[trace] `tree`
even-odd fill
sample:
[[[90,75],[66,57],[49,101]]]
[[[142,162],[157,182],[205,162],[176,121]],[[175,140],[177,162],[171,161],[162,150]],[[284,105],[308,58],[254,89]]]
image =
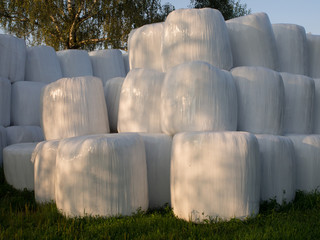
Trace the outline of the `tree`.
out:
[[[139,27],[147,23],[151,23],[163,21],[168,13],[161,5],[159,0],[1,0],[0,5],[0,25],[9,33],[25,39],[31,45],[35,45],[44,44],[52,46],[57,50],[64,49],[87,49],[91,50],[95,48],[126,48],[128,35],[133,28]]]
[[[246,4],[242,4],[241,5],[240,0],[237,1],[233,0],[191,0],[190,3],[190,7],[195,8],[203,8],[208,7],[217,9],[221,12],[225,19],[226,20],[237,17],[246,15],[251,13],[251,9],[247,9],[247,5]]]

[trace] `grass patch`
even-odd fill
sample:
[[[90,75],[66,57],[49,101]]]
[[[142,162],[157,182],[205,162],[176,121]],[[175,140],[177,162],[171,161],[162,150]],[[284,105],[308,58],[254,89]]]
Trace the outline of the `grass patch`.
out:
[[[316,192],[309,194],[298,192],[294,201],[281,206],[272,201],[262,203],[259,215],[244,221],[233,219],[229,221],[209,221],[203,224],[196,224],[177,219],[174,215],[172,209],[167,206],[146,212],[139,211],[130,217],[95,218],[89,217],[69,219],[60,214],[54,203],[48,204],[36,204],[33,191],[17,191],[4,182],[3,169],[0,169],[0,239],[242,239],[320,239],[320,194]]]

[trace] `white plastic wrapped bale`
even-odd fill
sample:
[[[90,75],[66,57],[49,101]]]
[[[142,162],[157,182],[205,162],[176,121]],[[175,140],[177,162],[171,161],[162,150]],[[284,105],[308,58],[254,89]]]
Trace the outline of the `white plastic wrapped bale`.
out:
[[[40,142],[44,140],[44,136],[43,131],[39,126],[11,126],[6,128],[7,141],[7,145],[11,145],[20,143],[35,142]]]
[[[164,73],[149,69],[133,69],[128,74],[123,83],[120,96],[118,119],[118,132],[154,132],[161,133],[160,118],[160,105],[161,89],[165,75]]]
[[[11,125],[22,126],[28,126],[26,125],[40,126],[40,107],[41,91],[47,84],[40,82],[20,81],[13,84],[12,83],[11,104]]]
[[[32,161],[34,165],[34,182],[35,200],[40,203],[55,201],[55,189],[56,167],[56,157],[59,144],[59,140],[53,140],[51,141],[45,141],[38,143],[32,155]]]
[[[232,52],[233,58],[233,63],[234,67],[243,66],[260,66],[268,68],[275,70],[278,70],[278,58],[276,48],[276,44],[274,35],[270,21],[268,15],[264,13],[256,13],[253,14],[236,18],[226,21],[227,28],[228,28]]]
[[[32,154],[37,144],[38,143],[23,143],[19,144],[16,144],[8,146],[3,149],[3,161],[4,173],[7,183],[11,185],[15,188],[21,190],[25,189],[30,190],[34,190],[34,166],[31,160]]]
[[[308,53],[309,61],[308,60],[309,65],[309,76],[313,78],[320,78],[320,70],[319,66],[320,58],[320,35],[317,35],[307,34]]]
[[[130,71],[129,62],[129,56],[127,52],[126,53],[122,53],[123,60],[124,62],[125,70],[126,76],[129,71]]]
[[[0,76],[8,79],[12,82],[23,81],[25,76],[26,49],[26,45],[24,40],[15,37],[11,35],[0,34]]]
[[[255,215],[259,213],[260,189],[260,170],[259,147],[257,141],[253,134],[242,132],[188,132],[175,135],[173,139],[171,163],[171,201],[174,213],[180,218],[197,222],[206,219],[215,219],[216,217],[224,219],[229,219],[234,217],[242,219],[248,216]]]
[[[7,146],[6,131],[4,127],[2,126],[0,126],[0,168],[3,164],[3,148],[5,148]]]
[[[232,76],[229,72],[219,69],[205,62],[196,61],[194,62],[185,63],[168,70],[163,84],[161,96],[161,127],[163,132],[170,135],[180,132],[189,131],[208,131],[212,130],[217,131],[232,130],[236,130],[237,120],[237,97],[236,88]]]
[[[320,78],[315,78],[314,80],[313,78],[315,85],[315,92],[314,101],[313,124],[313,133],[318,134],[320,134]]]
[[[295,196],[296,186],[296,176],[295,172],[296,164],[293,143],[289,138],[280,136],[270,135],[256,135],[259,145],[261,164],[261,200],[267,201],[274,198],[280,205],[285,202],[289,202],[293,200]]]
[[[27,47],[27,54],[26,67],[25,80],[28,81],[32,81],[50,83],[62,78],[62,73],[59,61],[57,55],[55,51],[52,47],[46,46],[35,46],[33,47]]]
[[[130,69],[141,68],[146,68],[155,70],[162,71],[162,60],[160,52],[161,52],[161,47],[164,23],[157,23],[145,25],[139,28],[134,30],[129,36],[128,43],[129,63]]]
[[[66,139],[61,140],[58,149],[56,161],[56,184],[55,193],[57,208],[61,210],[65,215],[70,216],[98,215],[103,216],[130,215],[138,209],[145,210],[148,208],[148,197],[147,170],[144,144],[140,136],[132,133],[133,134],[113,134],[85,136]]]
[[[109,129],[108,117],[102,82],[99,78],[87,76],[86,77],[64,78],[48,85],[42,91],[40,112],[41,114],[41,124],[44,134],[46,140],[52,140],[91,134],[108,133]]]
[[[126,75],[124,64],[121,51],[117,49],[109,49],[107,50],[101,50],[89,52],[89,55],[91,60],[93,72],[93,75],[100,78],[104,83],[108,81],[109,79],[117,77],[125,77]]]
[[[157,208],[162,207],[166,204],[170,205],[171,201],[170,196],[170,175],[171,153],[172,139],[170,136],[163,134],[158,134],[140,133],[145,145],[147,166],[148,186],[149,204],[149,208]]]
[[[10,125],[10,116],[11,96],[11,83],[8,79],[0,77],[0,125],[5,126],[5,127]]]
[[[83,50],[64,50],[56,52],[60,63],[63,78],[64,77],[70,77],[89,76],[93,76],[93,73],[91,61],[87,51]]]
[[[199,60],[207,62],[219,68],[229,70],[232,68],[233,64],[232,56],[228,33],[224,19],[222,15],[218,10],[207,8],[203,9],[181,9],[171,12],[167,17],[164,26],[161,52],[162,58],[162,67],[165,72],[172,67],[186,62]]]
[[[291,134],[309,134],[312,132],[313,124],[313,110],[315,90],[315,85],[314,80],[306,76],[286,73],[281,73],[284,85],[285,91],[285,100],[284,125],[284,133]]]
[[[280,74],[279,73],[269,69],[261,67],[239,67],[233,69],[231,72],[237,87],[238,105],[238,130],[242,131],[246,131],[258,134],[268,134],[281,135],[283,131],[283,123],[285,103],[284,90],[284,85]]]
[[[320,135],[287,135],[292,140],[294,147],[296,158],[296,190],[300,190],[302,191],[309,192],[318,189],[319,191],[320,183],[320,173],[319,175],[320,167]]]
[[[117,78],[113,78],[107,81],[104,85],[104,91],[107,108],[108,113],[108,117],[110,129],[110,131],[114,133],[117,132],[118,114],[119,109],[119,105],[121,90],[124,80],[124,78],[118,77]]]
[[[292,24],[273,24],[272,26],[275,37],[277,48],[279,63],[279,71],[291,73],[295,74],[308,75],[308,68],[309,66],[308,61],[308,57],[306,33],[304,27],[298,25]]]

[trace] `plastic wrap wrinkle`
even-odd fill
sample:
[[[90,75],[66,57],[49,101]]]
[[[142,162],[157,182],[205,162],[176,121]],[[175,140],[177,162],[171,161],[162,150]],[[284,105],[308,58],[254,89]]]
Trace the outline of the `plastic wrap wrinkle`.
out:
[[[11,100],[11,83],[8,79],[0,77],[0,125],[1,125],[6,127],[10,125],[10,120]]]
[[[260,66],[268,68],[275,70],[278,70],[278,57],[277,55],[275,38],[269,18],[267,14],[263,13],[256,13],[244,16],[236,18],[226,21],[227,29],[228,29],[232,52],[233,58],[233,67],[244,66]]]
[[[93,76],[93,74],[92,65],[87,51],[83,50],[65,50],[61,51],[58,51],[57,54],[60,64],[62,73],[62,76],[66,78],[69,77],[91,76]]]
[[[296,158],[296,190],[299,190],[307,192],[313,191],[317,189],[318,190],[320,186],[320,176],[319,172],[320,168],[320,158],[319,160],[320,152],[320,135],[299,135],[291,134],[287,135],[292,141],[294,146]]]
[[[155,70],[162,71],[161,45],[162,41],[163,29],[164,23],[156,23],[154,24],[148,24],[136,29],[129,35],[128,44],[129,63],[130,69],[141,68],[146,68]]]
[[[187,132],[175,135],[173,139],[171,162],[171,201],[174,213],[180,218],[197,222],[206,219],[215,219],[216,217],[224,219],[237,218],[243,219],[249,216],[258,214],[259,210],[260,192],[260,164],[258,143],[254,135],[243,132]]]
[[[259,145],[261,164],[261,201],[267,201],[271,199],[274,199],[280,204],[287,202],[287,203],[293,200],[295,196],[296,186],[296,163],[295,158],[294,147],[292,142],[289,138],[280,136],[270,135],[256,135]]]
[[[170,68],[185,62],[194,61],[198,60],[207,62],[219,68],[229,70],[232,68],[233,64],[231,49],[229,39],[228,31],[223,17],[219,11],[214,9],[204,8],[206,9],[181,9],[171,12],[167,17],[164,26],[161,52],[162,58],[162,68],[164,72],[168,71]]]
[[[26,52],[26,45],[24,40],[17,38],[13,36],[4,34],[0,34],[0,53],[1,51],[0,60],[0,76],[8,79],[12,82],[23,81],[25,77]]]
[[[126,75],[124,64],[121,51],[117,49],[108,49],[106,50],[101,50],[89,52],[89,55],[91,60],[93,72],[93,75],[100,78],[103,82],[107,82],[109,79],[117,77],[125,77]]]
[[[3,149],[3,161],[4,173],[6,181],[15,188],[21,190],[25,189],[30,190],[34,190],[34,166],[31,160],[32,154],[37,144],[38,143],[22,143],[20,144],[16,144],[8,146]]]
[[[172,137],[164,134],[139,133],[144,142],[146,153],[148,184],[149,204],[149,208],[157,208],[162,207],[166,204],[170,205],[171,201],[170,194],[170,173],[171,155]]]
[[[279,73],[263,67],[238,67],[231,70],[236,85],[238,100],[238,131],[246,131],[257,134],[268,134],[281,135],[283,131],[283,123],[285,103],[284,86],[281,76]]]
[[[320,70],[319,66],[320,58],[320,35],[317,35],[307,34],[307,40],[308,52],[309,62],[308,60],[309,66],[309,76],[313,78],[320,78]]]
[[[105,97],[108,113],[108,117],[109,121],[110,131],[114,133],[117,132],[118,114],[119,109],[119,105],[121,90],[124,80],[124,78],[118,77],[117,78],[113,78],[107,81],[104,85],[104,91]]]
[[[307,41],[305,29],[301,26],[293,24],[273,24],[272,26],[275,37],[277,48],[279,63],[279,71],[291,73],[295,74],[308,75],[308,69],[309,65],[308,60]]]
[[[61,140],[58,149],[56,161],[56,184],[55,193],[57,208],[61,210],[65,215],[70,216],[99,215],[105,216],[130,215],[139,208],[144,211],[148,208],[148,194],[147,175],[146,158],[144,144],[141,138],[138,134],[109,134],[85,136],[66,139]]]
[[[281,73],[282,78],[284,83],[285,91],[285,98],[286,106],[285,104],[284,125],[284,132],[287,134],[309,134],[312,132],[313,124],[313,110],[315,90],[315,85],[314,80],[306,76],[286,73]]]
[[[149,69],[134,69],[129,72],[123,83],[120,96],[118,119],[118,132],[152,132],[159,133],[161,132],[160,121],[160,105],[161,89],[165,75],[164,73]]]
[[[55,51],[52,47],[46,46],[36,46],[27,48],[27,55],[26,66],[25,81],[32,81],[50,83],[62,78],[62,73],[60,65],[59,60]]]
[[[6,131],[4,127],[2,126],[0,126],[0,167],[4,166],[3,165],[3,147],[4,149],[7,145],[7,142]]]
[[[109,132],[109,128],[108,117],[102,82],[99,78],[87,76],[86,77],[64,78],[48,85],[42,90],[42,98],[40,110],[41,114],[41,125],[43,129],[46,140],[50,140],[59,139],[90,134],[107,133]]]
[[[161,93],[161,127],[163,132],[170,135],[180,132],[189,131],[208,131],[213,130],[215,131],[236,130],[237,120],[237,97],[236,88],[232,76],[229,72],[219,69],[205,62],[197,61],[182,64],[171,69],[166,74]]]
[[[315,78],[314,80],[313,78],[315,85],[315,90],[314,103],[313,120],[313,133],[316,134],[320,134],[320,78]]]
[[[21,143],[36,142],[40,142],[44,140],[44,136],[43,131],[39,126],[11,126],[6,128],[7,141],[7,145],[11,145]]]

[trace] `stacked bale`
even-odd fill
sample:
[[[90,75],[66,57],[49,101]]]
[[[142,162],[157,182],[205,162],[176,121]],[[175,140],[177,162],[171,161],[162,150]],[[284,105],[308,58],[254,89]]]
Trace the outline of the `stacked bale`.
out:
[[[124,62],[125,72],[126,76],[127,74],[130,70],[129,61],[129,56],[127,52],[123,53],[122,54],[123,60]]]
[[[10,117],[11,95],[11,85],[10,80],[0,77],[0,125],[5,127],[10,125]]]
[[[170,69],[166,74],[162,89],[161,98],[161,127],[163,132],[170,135],[180,132],[189,131],[211,131],[209,130],[219,131],[236,130],[237,118],[237,97],[236,88],[232,76],[229,72],[219,69],[205,62],[196,61],[182,64]]]
[[[10,145],[20,143],[36,142],[40,142],[44,140],[44,136],[43,131],[39,126],[11,126],[6,128],[7,141],[7,145]]]
[[[313,133],[318,134],[320,134],[320,78],[314,79],[313,78],[315,85],[315,90],[314,103],[313,120]]]
[[[309,61],[309,76],[313,78],[320,78],[320,70],[319,66],[320,58],[320,36],[318,35],[307,34],[308,53]]]
[[[219,68],[229,70],[232,68],[232,56],[227,28],[223,17],[219,11],[214,9],[204,8],[206,9],[181,9],[171,12],[167,17],[164,25],[162,45],[161,56],[162,54],[162,68],[165,72],[175,66],[186,62],[199,60],[207,62]]]

